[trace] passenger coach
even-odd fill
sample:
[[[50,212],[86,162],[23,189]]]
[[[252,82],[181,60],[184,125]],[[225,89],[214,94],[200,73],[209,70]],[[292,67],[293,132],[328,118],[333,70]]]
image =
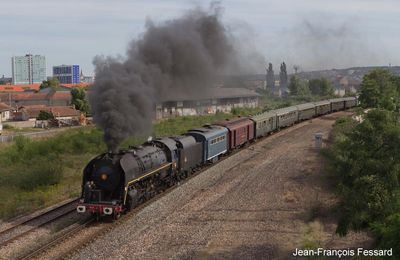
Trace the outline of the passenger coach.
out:
[[[313,103],[305,103],[303,104],[297,105],[298,111],[298,120],[301,121],[313,118],[315,115],[315,104]]]
[[[193,129],[188,131],[187,135],[192,136],[199,142],[203,143],[203,163],[208,162],[213,162],[218,161],[219,156],[226,153],[228,149],[228,130],[227,128],[215,125],[206,125],[201,128]]]
[[[256,138],[259,138],[265,136],[270,133],[276,130],[277,130],[277,116],[276,112],[272,111],[267,111],[260,114],[251,117],[255,124],[255,134]]]
[[[294,124],[298,121],[298,109],[296,106],[292,106],[292,107],[283,108],[275,110],[272,111],[277,114],[277,129],[293,125]]]

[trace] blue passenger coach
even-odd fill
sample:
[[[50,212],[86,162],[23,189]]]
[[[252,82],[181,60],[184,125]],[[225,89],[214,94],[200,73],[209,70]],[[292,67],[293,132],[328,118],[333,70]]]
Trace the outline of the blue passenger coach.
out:
[[[227,128],[219,126],[213,125],[206,125],[201,128],[193,129],[188,131],[187,135],[193,136],[197,142],[203,142],[203,162],[210,161],[214,162],[218,160],[218,156],[226,153],[228,148],[228,132]]]

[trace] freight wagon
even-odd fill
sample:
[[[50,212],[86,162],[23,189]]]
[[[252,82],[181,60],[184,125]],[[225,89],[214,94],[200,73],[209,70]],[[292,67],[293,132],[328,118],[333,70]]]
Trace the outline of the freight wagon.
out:
[[[228,129],[228,149],[235,149],[255,139],[254,122],[245,116],[244,118],[238,118],[224,121],[216,123],[216,125],[222,126]]]

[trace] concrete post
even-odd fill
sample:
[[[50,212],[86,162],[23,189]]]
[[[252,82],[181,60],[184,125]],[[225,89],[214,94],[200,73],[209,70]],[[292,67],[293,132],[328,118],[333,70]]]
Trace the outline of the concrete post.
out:
[[[321,133],[315,133],[315,147],[319,149],[322,148],[323,136],[323,134]]]

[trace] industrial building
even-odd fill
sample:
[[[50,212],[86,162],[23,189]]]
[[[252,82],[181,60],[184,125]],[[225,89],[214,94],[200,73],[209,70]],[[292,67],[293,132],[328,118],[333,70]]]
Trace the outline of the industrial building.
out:
[[[214,114],[218,112],[230,112],[232,108],[240,107],[251,108],[256,108],[259,104],[260,95],[253,91],[243,88],[209,88],[200,96],[182,92],[176,92],[172,93],[168,96],[163,98],[164,101],[156,105],[156,119],[170,118],[178,116],[200,115],[209,114]]]
[[[57,78],[61,84],[76,84],[80,83],[80,72],[79,65],[61,65],[59,66],[53,66],[53,78]]]
[[[29,84],[40,83],[46,79],[46,65],[45,56],[39,55],[26,54],[25,56],[14,56],[11,58],[12,68],[12,84]]]
[[[52,92],[36,93],[31,92],[15,93],[0,93],[0,102],[3,102],[12,107],[17,108],[23,106],[39,105],[52,106],[69,106],[71,102],[72,97],[71,96],[70,91],[50,91]]]

